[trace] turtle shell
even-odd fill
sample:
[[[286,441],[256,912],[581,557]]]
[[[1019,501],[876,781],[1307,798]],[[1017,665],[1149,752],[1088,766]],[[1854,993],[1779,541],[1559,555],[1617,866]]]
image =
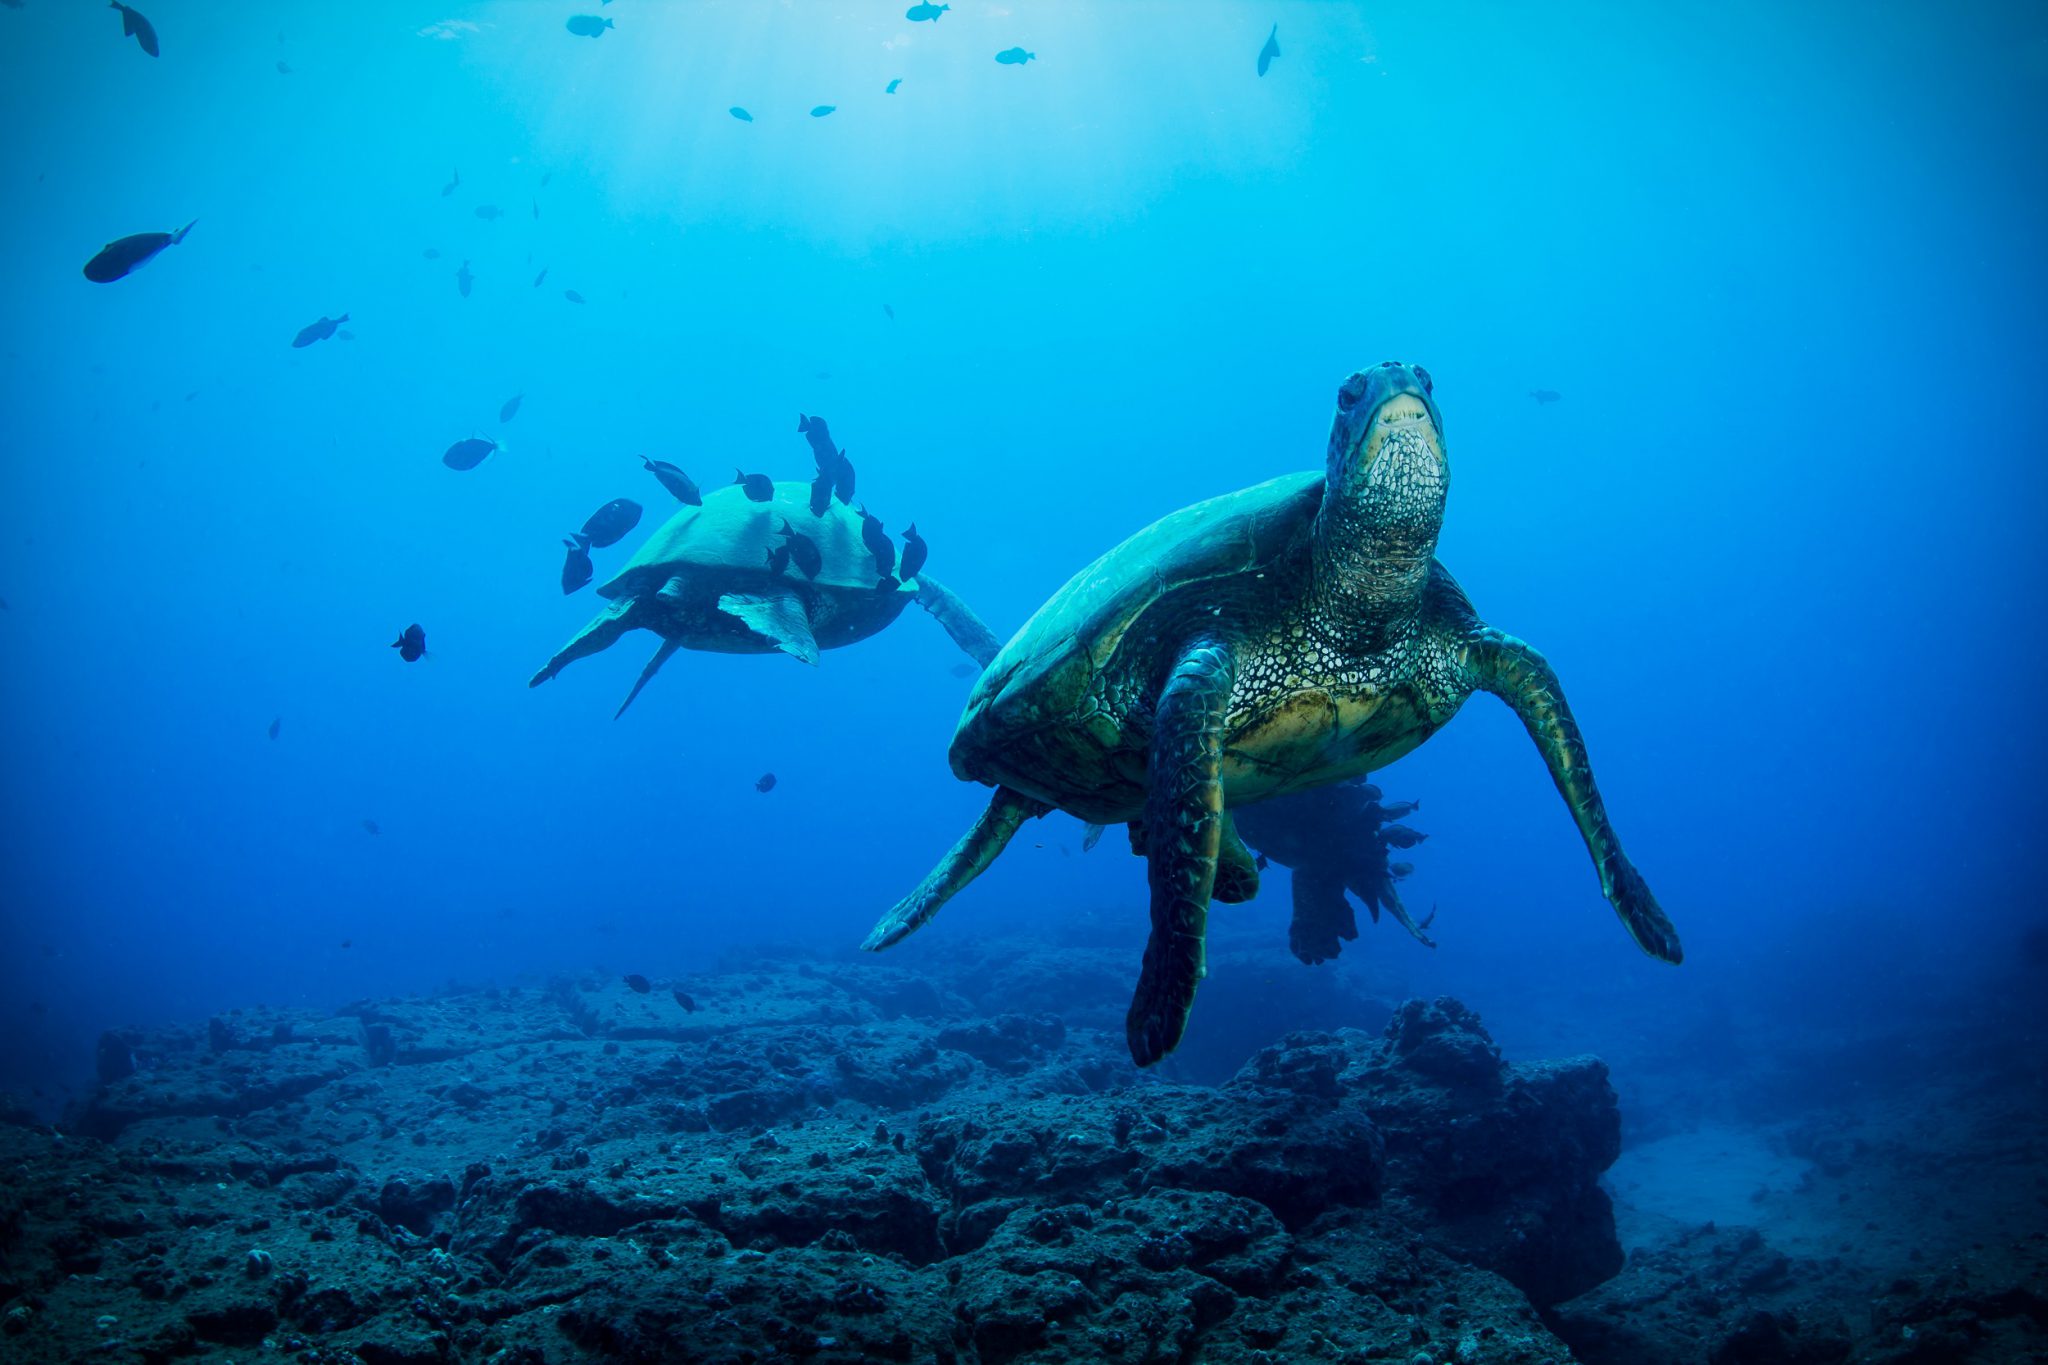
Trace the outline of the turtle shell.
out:
[[[785,543],[779,533],[785,523],[817,544],[823,564],[815,580],[807,580],[793,563],[780,578],[828,592],[858,593],[874,598],[882,576],[861,538],[862,518],[851,508],[835,499],[820,516],[811,514],[807,483],[777,481],[771,501],[752,502],[737,483],[704,493],[702,506],[683,505],[645,541],[621,571],[597,590],[602,597],[614,599],[655,592],[672,576],[700,573],[759,575],[764,585],[771,581],[767,566],[769,552]],[[914,596],[915,588],[900,584],[892,591]]]
[[[1321,472],[1300,472],[1198,503],[1168,515],[1119,544],[1075,575],[1035,613],[979,676],[950,749],[953,771],[964,780],[1007,783],[1026,791],[1045,791],[1049,785],[1018,766],[1052,762],[1065,770],[1062,789],[1090,782],[1091,768],[1144,748],[1145,739],[1123,735],[1124,719],[1100,703],[1094,683],[1156,603],[1176,590],[1209,581],[1234,580],[1229,586],[1253,588],[1258,573],[1304,550],[1325,486]]]

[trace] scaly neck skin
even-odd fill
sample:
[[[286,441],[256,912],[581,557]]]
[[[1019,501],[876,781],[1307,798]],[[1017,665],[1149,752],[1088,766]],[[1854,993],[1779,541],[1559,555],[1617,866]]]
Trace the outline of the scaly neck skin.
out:
[[[1441,526],[1448,483],[1446,466],[1417,431],[1390,434],[1364,469],[1332,469],[1313,532],[1311,618],[1320,632],[1349,651],[1365,653],[1403,630],[1419,610]]]

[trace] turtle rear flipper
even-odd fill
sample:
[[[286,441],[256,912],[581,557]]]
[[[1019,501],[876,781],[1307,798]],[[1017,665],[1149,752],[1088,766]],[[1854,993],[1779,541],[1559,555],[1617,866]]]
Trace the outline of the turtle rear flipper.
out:
[[[1152,926],[1135,995],[1127,1015],[1127,1041],[1134,1060],[1142,1067],[1156,1063],[1179,1045],[1205,965],[1206,915],[1215,880],[1225,821],[1221,769],[1227,711],[1236,668],[1233,654],[1225,645],[1204,641],[1184,650],[1169,677],[1156,710],[1157,724],[1149,759],[1144,823]]]
[[[1256,857],[1244,843],[1231,817],[1226,812],[1221,818],[1222,827],[1219,840],[1218,865],[1212,893],[1213,900],[1225,903],[1243,903],[1256,898],[1260,885],[1260,873]]]
[[[1296,957],[1308,966],[1335,959],[1340,953],[1340,940],[1355,940],[1358,936],[1354,909],[1345,894],[1344,880],[1325,866],[1304,864],[1293,871],[1293,915],[1289,930],[1289,947]]]
[[[665,639],[645,666],[615,713],[614,720],[622,717],[624,712],[633,702],[647,683],[674,653],[682,647],[678,641]]]
[[[779,649],[806,663],[816,665],[819,659],[819,649],[801,601],[791,592],[764,594],[727,593],[718,599],[719,610],[738,618],[754,633],[770,641]]]
[[[940,908],[993,862],[1026,819],[1046,813],[1048,807],[1009,788],[999,785],[984,812],[918,887],[885,914],[862,944],[864,951],[879,951],[896,944],[932,918]]]

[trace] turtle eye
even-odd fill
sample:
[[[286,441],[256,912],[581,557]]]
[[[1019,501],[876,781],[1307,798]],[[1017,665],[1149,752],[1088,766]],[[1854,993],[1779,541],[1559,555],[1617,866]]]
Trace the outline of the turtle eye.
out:
[[[1340,389],[1337,398],[1337,405],[1341,412],[1350,412],[1364,393],[1366,382],[1363,376],[1354,374]]]
[[[1433,381],[1428,371],[1420,365],[1413,366],[1413,372],[1422,385],[1426,394],[1433,394]]]

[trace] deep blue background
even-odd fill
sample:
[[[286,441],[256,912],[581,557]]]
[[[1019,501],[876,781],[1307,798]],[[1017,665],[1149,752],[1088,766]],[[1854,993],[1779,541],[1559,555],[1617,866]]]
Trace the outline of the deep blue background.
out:
[[[610,715],[653,643],[644,635],[532,692],[525,678],[596,606],[558,593],[559,536],[614,495],[664,506],[638,455],[671,458],[708,484],[743,466],[804,477],[797,411],[825,413],[891,529],[916,519],[939,574],[1006,635],[1082,562],[1177,505],[1320,462],[1335,388],[1350,370],[1392,356],[1427,364],[1447,419],[1454,483],[1441,553],[1486,618],[1537,643],[1563,673],[1623,838],[1687,937],[1679,971],[1643,959],[1612,920],[1568,819],[1517,722],[1487,697],[1385,779],[1431,833],[1408,899],[1442,906],[1437,954],[1371,929],[1331,972],[1388,972],[1394,989],[1454,991],[1545,1045],[1611,1046],[1619,1022],[1674,1031],[1761,1003],[1900,1016],[1995,982],[2041,905],[2044,432],[2047,12],[2036,6],[959,4],[936,25],[905,22],[901,3],[609,4],[600,41],[564,31],[573,3],[287,7],[154,0],[163,58],[142,56],[110,10],[38,0],[0,15],[0,233],[0,652],[0,1085],[81,1078],[101,1027],[582,967],[670,973],[764,937],[847,945],[950,844],[983,799],[946,770],[960,656],[921,613],[812,670],[783,658],[679,656],[621,723]],[[910,945],[906,964],[991,927],[1111,914],[1143,932],[1142,866],[1120,853],[1078,857],[1078,825],[1056,815]],[[98,287],[79,268],[105,240],[196,219],[190,238],[132,278]],[[1284,884],[1220,914],[1283,951]],[[469,475],[442,468],[441,449],[475,432],[507,447]],[[346,310],[356,340],[290,348],[299,326]],[[385,644],[418,619],[434,657],[407,668]],[[1252,60],[1275,19],[1284,55],[1261,80]],[[599,555],[600,582],[641,537]]]

